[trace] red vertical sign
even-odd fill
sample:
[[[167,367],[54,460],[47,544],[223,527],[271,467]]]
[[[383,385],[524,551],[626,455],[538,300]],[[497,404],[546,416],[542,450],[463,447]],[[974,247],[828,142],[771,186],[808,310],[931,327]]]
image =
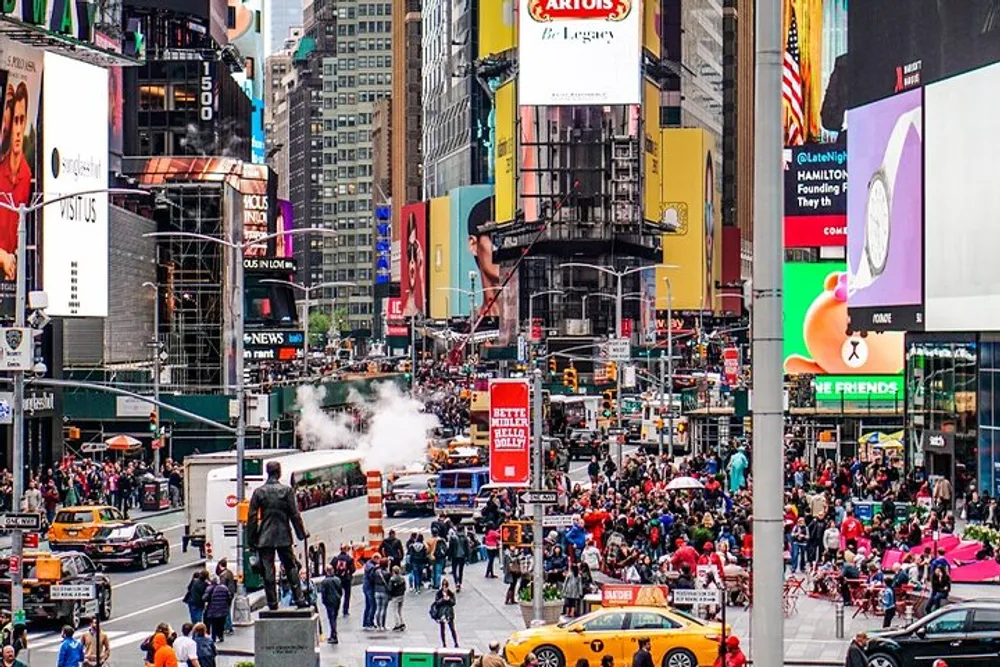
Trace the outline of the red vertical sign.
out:
[[[530,472],[531,436],[530,415],[530,395],[528,381],[516,379],[514,380],[490,380],[489,385],[490,450],[489,454],[490,480],[492,484],[522,485],[528,483]]]
[[[633,331],[633,323],[632,319],[628,318],[623,318],[621,324],[621,337],[631,339]]]
[[[741,372],[741,365],[740,352],[739,348],[732,347],[723,349],[723,367],[726,383],[730,387],[737,386]]]

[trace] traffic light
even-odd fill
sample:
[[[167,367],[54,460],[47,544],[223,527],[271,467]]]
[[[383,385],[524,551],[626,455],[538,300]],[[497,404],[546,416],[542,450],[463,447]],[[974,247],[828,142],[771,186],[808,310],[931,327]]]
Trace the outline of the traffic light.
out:
[[[548,363],[549,373],[553,374],[557,373],[557,361],[555,357],[550,357]]]
[[[522,528],[520,524],[521,523],[513,522],[502,524],[500,529],[502,545],[507,546],[519,546],[522,542]]]
[[[577,370],[571,366],[568,370],[570,383],[569,385],[572,389],[574,393],[578,391],[578,377]]]
[[[610,418],[613,413],[613,393],[611,390],[607,390],[602,393],[603,399],[602,403],[603,417],[606,418]]]
[[[156,434],[158,430],[158,416],[155,411],[150,413],[149,422],[149,431],[154,434]]]
[[[664,420],[660,417],[659,416],[656,420],[656,428],[658,432],[663,430],[664,426]]]

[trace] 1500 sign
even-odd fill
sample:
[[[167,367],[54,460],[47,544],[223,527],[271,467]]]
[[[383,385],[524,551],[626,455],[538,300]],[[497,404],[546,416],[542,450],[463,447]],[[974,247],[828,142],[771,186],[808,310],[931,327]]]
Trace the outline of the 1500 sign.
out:
[[[201,63],[201,74],[199,82],[199,106],[200,120],[204,122],[209,122],[214,119],[215,107],[215,87],[214,62],[206,60]]]

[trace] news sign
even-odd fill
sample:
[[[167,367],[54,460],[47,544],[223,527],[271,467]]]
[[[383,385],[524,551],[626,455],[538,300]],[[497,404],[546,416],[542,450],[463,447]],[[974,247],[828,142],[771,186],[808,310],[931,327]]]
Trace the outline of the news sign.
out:
[[[847,151],[830,145],[810,144],[785,149],[783,157],[785,198],[784,243],[786,248],[833,246],[845,246],[847,242]]]
[[[264,330],[244,333],[244,360],[253,362],[268,361],[285,361],[290,362],[302,358],[304,349],[304,333],[300,330]]]
[[[530,473],[531,434],[530,417],[530,394],[528,381],[519,379],[491,379],[489,383],[489,451],[490,483],[504,485],[523,485],[528,482]]]

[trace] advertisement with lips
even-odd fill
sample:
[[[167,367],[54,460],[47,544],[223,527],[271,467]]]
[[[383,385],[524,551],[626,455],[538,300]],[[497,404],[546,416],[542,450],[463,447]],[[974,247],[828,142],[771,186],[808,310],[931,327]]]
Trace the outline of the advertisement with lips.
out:
[[[638,0],[518,0],[518,36],[519,58],[518,96],[520,106],[601,105],[623,104],[636,105],[641,104],[641,69],[642,13]]]
[[[786,262],[784,269],[784,371],[788,374],[835,375],[897,375],[904,370],[904,334],[897,332],[873,332],[856,330],[851,325],[848,315],[848,281],[845,262],[806,263],[802,262]]]

